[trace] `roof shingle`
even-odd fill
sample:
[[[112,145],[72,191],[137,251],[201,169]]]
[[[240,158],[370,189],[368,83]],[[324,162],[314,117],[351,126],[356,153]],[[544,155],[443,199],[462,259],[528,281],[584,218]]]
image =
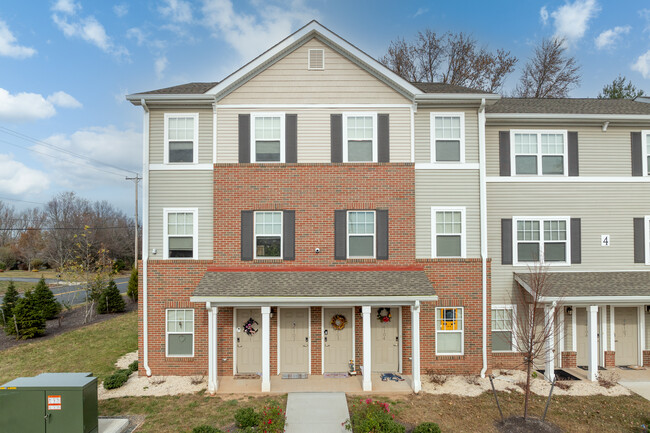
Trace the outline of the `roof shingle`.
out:
[[[137,94],[203,94],[210,89],[218,84],[218,82],[193,82],[190,83],[154,90],[144,92],[140,92]]]
[[[625,99],[570,98],[502,98],[495,103],[486,107],[486,113],[532,113],[555,114],[598,114],[602,115],[619,114],[629,114],[650,115],[650,103],[639,102]]]
[[[641,271],[637,272],[554,272],[546,274],[549,288],[545,295],[549,297],[584,297],[617,296],[650,296],[650,272]],[[515,275],[529,285],[531,273],[516,273]]]

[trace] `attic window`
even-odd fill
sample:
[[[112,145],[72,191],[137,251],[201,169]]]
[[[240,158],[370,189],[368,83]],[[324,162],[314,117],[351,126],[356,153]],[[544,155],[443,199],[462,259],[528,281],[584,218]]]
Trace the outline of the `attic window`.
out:
[[[308,70],[324,70],[324,49],[308,49]]]

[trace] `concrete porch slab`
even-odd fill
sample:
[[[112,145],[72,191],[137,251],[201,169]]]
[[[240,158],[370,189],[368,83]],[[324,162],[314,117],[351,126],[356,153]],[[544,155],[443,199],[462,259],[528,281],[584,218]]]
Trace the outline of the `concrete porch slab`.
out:
[[[323,393],[309,392],[304,393],[288,393],[286,416],[286,433],[301,433],[305,432],[316,433],[329,433],[346,432],[343,424],[349,417],[347,401],[345,393],[339,392],[327,392]]]
[[[98,433],[121,433],[125,431],[129,424],[129,420],[124,418],[99,418],[98,423]]]

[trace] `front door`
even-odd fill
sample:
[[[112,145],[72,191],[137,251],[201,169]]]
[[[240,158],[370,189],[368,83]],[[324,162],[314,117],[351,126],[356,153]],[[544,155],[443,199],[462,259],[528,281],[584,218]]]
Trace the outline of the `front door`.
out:
[[[373,372],[378,372],[382,373],[387,372],[398,372],[399,366],[399,307],[393,308],[385,308],[381,309],[382,320],[379,319],[379,312],[380,308],[373,308],[371,315],[371,338],[372,368]],[[390,316],[387,321],[388,313]]]
[[[281,308],[279,313],[280,327],[280,368],[282,373],[308,373],[309,351],[309,331],[308,318],[309,316],[307,308]]]
[[[250,373],[261,374],[262,368],[262,354],[261,309],[237,309],[235,322],[236,332],[237,373],[241,374]]]
[[[353,308],[323,308],[323,333],[324,351],[323,356],[324,372],[347,372],[349,369],[349,363],[353,358],[352,348],[353,340],[353,335],[352,330],[354,322]],[[331,322],[335,315],[339,315],[345,318],[346,322],[341,329],[337,329]]]
[[[627,307],[623,308],[615,307],[615,365],[638,365],[638,344],[637,307]]]

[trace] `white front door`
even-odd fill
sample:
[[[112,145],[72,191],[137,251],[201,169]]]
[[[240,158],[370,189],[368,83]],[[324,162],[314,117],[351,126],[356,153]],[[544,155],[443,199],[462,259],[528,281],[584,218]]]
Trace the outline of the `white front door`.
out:
[[[309,353],[309,326],[308,322],[309,312],[308,308],[281,308],[279,313],[280,327],[280,369],[282,373],[308,373]]]
[[[354,317],[352,308],[324,308],[323,311],[323,358],[324,372],[347,372],[349,369],[349,363],[353,358],[352,343],[353,345],[353,333]],[[342,329],[337,329],[331,324],[332,318],[336,315],[341,315],[348,321]]]
[[[637,307],[615,307],[615,365],[638,365],[638,326]]]
[[[387,322],[386,319],[379,320],[378,316],[379,308],[373,308],[371,314],[371,345],[372,361],[371,363],[373,372],[391,372],[396,373],[399,369],[399,307],[381,309],[383,318],[390,312],[391,317]]]
[[[262,322],[260,309],[237,309],[235,321],[236,349],[236,353],[237,361],[236,366],[237,373],[243,374],[250,373],[262,374],[262,337],[261,326]],[[250,328],[249,332],[246,331],[247,323]]]

